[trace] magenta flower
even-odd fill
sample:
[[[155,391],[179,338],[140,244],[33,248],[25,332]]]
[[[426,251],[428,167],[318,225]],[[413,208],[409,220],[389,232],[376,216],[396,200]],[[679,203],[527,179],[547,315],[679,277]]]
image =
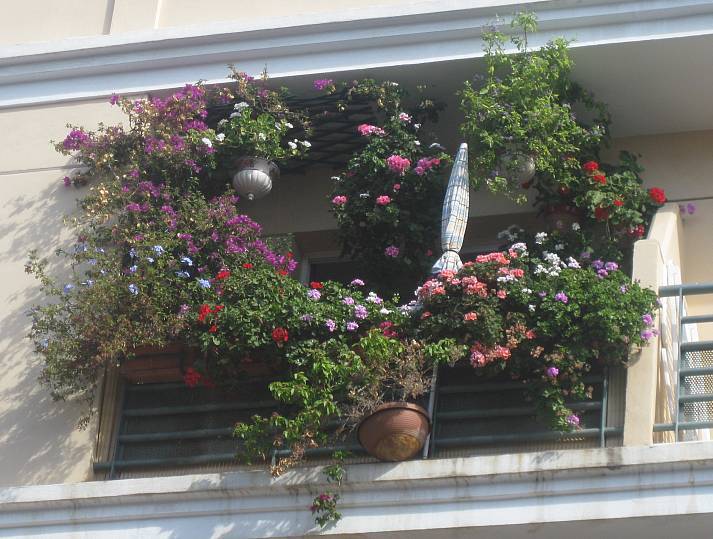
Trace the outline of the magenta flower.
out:
[[[353,321],[350,321],[346,323],[346,330],[351,332],[355,331],[359,328],[359,324],[358,323]]]
[[[120,99],[118,95],[114,93],[110,96],[110,97],[109,101],[111,105],[116,105],[119,101]]]
[[[568,416],[567,415],[566,422],[570,425],[574,427],[578,427],[580,423],[580,419],[577,415],[573,414],[572,414]]]
[[[376,204],[382,206],[386,206],[390,204],[391,202],[391,198],[386,195],[382,195],[376,198]]]
[[[404,175],[405,171],[409,168],[411,164],[410,160],[401,156],[394,154],[387,158],[386,161],[388,168],[393,172],[399,175]]]
[[[66,187],[70,187],[72,183],[71,179],[69,176],[65,176],[63,179],[64,186]]]
[[[310,289],[307,294],[309,298],[315,301],[319,300],[321,298],[321,294],[318,290],[314,289]]]
[[[350,283],[350,285],[355,286],[364,286],[365,284],[363,280],[358,278],[354,278]]]
[[[556,367],[552,366],[547,369],[546,373],[549,378],[555,378],[557,377],[559,373],[559,369]]]
[[[361,124],[356,128],[361,136],[367,136],[374,135],[379,136],[383,136],[387,133],[381,128],[373,125],[367,124]]]
[[[313,85],[316,90],[322,91],[333,83],[333,79],[316,79],[318,80],[314,80]]]
[[[400,253],[400,249],[393,245],[391,245],[387,247],[386,248],[384,252],[386,256],[394,258],[398,257]]]
[[[653,318],[651,314],[646,314],[642,316],[642,321],[648,326],[652,326],[653,324]]]
[[[568,303],[568,299],[567,295],[563,292],[558,292],[554,297],[555,300],[563,303],[566,304]]]
[[[336,328],[336,324],[333,319],[328,319],[325,321],[325,325],[329,331],[330,332],[334,332]]]
[[[345,205],[347,201],[347,197],[343,195],[337,195],[332,199],[332,203],[337,206],[341,206]]]

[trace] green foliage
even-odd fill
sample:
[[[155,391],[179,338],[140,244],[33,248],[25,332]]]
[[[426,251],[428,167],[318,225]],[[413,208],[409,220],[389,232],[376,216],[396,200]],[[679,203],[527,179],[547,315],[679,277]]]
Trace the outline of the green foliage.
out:
[[[461,93],[461,109],[464,115],[461,131],[469,145],[471,176],[475,188],[485,186],[492,192],[506,195],[521,203],[527,199],[517,181],[517,175],[509,164],[508,155],[534,157],[537,175],[545,182],[565,182],[580,169],[578,157],[594,157],[607,136],[608,115],[604,106],[594,101],[593,97],[570,79],[572,63],[568,50],[568,43],[562,39],[553,40],[537,50],[528,50],[528,34],[536,31],[536,19],[531,13],[519,13],[513,18],[511,26],[520,30],[521,34],[512,36],[509,41],[516,47],[516,52],[505,51],[506,35],[494,28],[484,32],[486,72],[483,78],[477,77],[473,82],[467,81]],[[593,115],[590,125],[578,118],[573,110],[577,104]]]
[[[437,242],[444,187],[443,173],[450,159],[424,130],[423,123],[436,117],[439,107],[423,95],[415,105],[409,107],[406,93],[395,83],[367,80],[349,85],[342,108],[347,109],[353,103],[373,102],[378,113],[378,125],[362,124],[358,129],[366,144],[354,153],[343,173],[336,177],[331,197],[344,254],[354,260],[360,273],[368,277],[382,291],[391,291],[415,286],[433,262],[433,251]],[[397,159],[390,167],[388,159]]]

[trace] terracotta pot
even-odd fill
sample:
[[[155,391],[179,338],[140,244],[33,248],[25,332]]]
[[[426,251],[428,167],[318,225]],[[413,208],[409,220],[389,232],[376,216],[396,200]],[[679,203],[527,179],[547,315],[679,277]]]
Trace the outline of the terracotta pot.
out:
[[[173,344],[162,347],[141,346],[135,349],[135,357],[122,361],[120,368],[120,373],[128,382],[137,384],[154,383],[166,383],[183,381],[183,377],[186,369],[192,366],[196,358],[196,351],[183,345]]]
[[[427,411],[416,404],[401,402],[382,403],[372,414],[364,418],[359,425],[357,435],[359,442],[369,454],[383,461],[402,461],[412,458],[418,454],[421,450],[430,431],[430,423]]]
[[[559,205],[557,206],[550,206],[545,211],[545,219],[551,230],[570,231],[572,223],[579,222],[581,218],[581,211],[573,206]]]

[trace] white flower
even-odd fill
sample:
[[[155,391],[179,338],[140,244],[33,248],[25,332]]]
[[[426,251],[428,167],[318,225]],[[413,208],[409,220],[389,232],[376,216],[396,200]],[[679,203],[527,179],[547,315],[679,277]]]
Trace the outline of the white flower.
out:
[[[522,254],[526,254],[527,252],[527,246],[524,242],[519,242],[512,245],[511,248],[512,249]]]
[[[220,120],[219,119],[218,126],[222,126],[226,124],[227,123],[227,119],[224,118]],[[232,118],[232,113],[231,116]]]
[[[212,141],[206,137],[205,137],[200,140],[207,146],[210,147],[212,147]]]
[[[389,81],[388,84],[393,87],[398,87],[399,85],[398,83],[391,81]]]
[[[249,107],[249,104],[243,101],[234,105],[234,110],[240,111],[244,109],[245,108]]]
[[[288,144],[289,147],[294,150],[297,148],[297,144],[291,141],[289,141]]]
[[[554,246],[555,251],[556,250],[560,250],[564,249],[564,245],[561,243],[559,243]]]
[[[432,149],[437,149],[443,151],[445,150],[445,147],[438,143],[437,143],[433,142],[435,143],[430,144],[429,148]]]
[[[421,126],[421,124],[419,123],[415,123],[414,126],[415,129],[419,129]]]
[[[528,308],[530,312],[535,312],[536,308],[535,305],[529,303]]]
[[[546,239],[548,235],[544,232],[540,232],[535,235],[535,242],[538,244],[542,244]]]
[[[525,294],[531,294],[532,292],[532,290],[526,287],[523,287],[521,291]]]
[[[579,231],[581,228],[579,223],[578,222],[574,222],[573,224],[572,222],[571,229],[574,231]]]
[[[301,141],[301,143],[304,147],[309,148],[311,147],[311,143],[310,142],[305,140],[306,141]]]
[[[371,195],[367,192],[363,193],[360,193],[359,196],[360,198],[364,199],[369,197]]]
[[[331,180],[338,182],[342,180],[343,179],[339,176],[331,176]]]
[[[221,134],[216,135],[216,139],[221,142],[223,142],[225,138],[225,134],[223,133],[219,133]]]
[[[230,114],[229,118],[231,118],[231,119],[239,116],[239,113],[235,112],[234,112]]]
[[[258,133],[258,138],[263,141],[267,139],[266,134],[261,132],[262,133]]]
[[[288,122],[286,122],[285,125],[287,128],[292,129],[294,127],[292,123]]]
[[[567,266],[570,268],[575,269],[580,269],[581,267],[579,263],[572,257],[569,257],[567,262]]]
[[[421,145],[420,141],[417,140],[413,143],[417,146],[420,146]]]
[[[379,314],[386,315],[391,314],[392,311],[389,309],[385,308],[381,308],[379,312],[381,313]]]

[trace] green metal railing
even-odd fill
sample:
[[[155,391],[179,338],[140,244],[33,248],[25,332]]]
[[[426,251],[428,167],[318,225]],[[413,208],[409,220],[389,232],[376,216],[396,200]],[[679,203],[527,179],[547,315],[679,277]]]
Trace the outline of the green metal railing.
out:
[[[713,420],[688,419],[692,416],[701,415],[702,403],[711,403],[710,408],[703,414],[713,417],[713,359],[713,341],[685,342],[685,325],[713,322],[713,315],[681,316],[685,311],[684,297],[693,295],[713,294],[713,283],[701,284],[677,285],[659,287],[660,298],[676,298],[678,317],[676,331],[678,338],[678,360],[676,364],[675,397],[675,409],[672,423],[659,423],[654,425],[654,432],[673,432],[676,440],[680,439],[681,431],[713,428]],[[700,386],[698,391],[692,391],[694,385]]]
[[[256,413],[268,412],[278,406],[265,392],[249,400],[231,401],[229,396],[219,390],[203,388],[189,389],[180,384],[124,385],[113,458],[94,464],[94,471],[107,473],[108,478],[120,477],[122,473],[138,469],[184,467],[235,462],[237,443],[232,437],[234,423]],[[491,446],[521,446],[525,444],[578,440],[587,440],[603,448],[609,435],[621,435],[622,429],[607,427],[608,375],[605,371],[584,380],[594,388],[594,400],[568,403],[574,411],[585,413],[582,428],[571,433],[555,432],[537,421],[535,407],[524,399],[523,384],[511,381],[487,382],[477,379],[472,368],[443,368],[434,377],[430,394],[425,403],[432,418],[432,432],[424,449],[423,458],[437,457],[443,451]],[[354,438],[339,446],[308,449],[305,454],[311,458],[327,457],[336,449],[348,451],[356,456],[365,454]],[[286,451],[274,451],[274,460],[290,452]]]

